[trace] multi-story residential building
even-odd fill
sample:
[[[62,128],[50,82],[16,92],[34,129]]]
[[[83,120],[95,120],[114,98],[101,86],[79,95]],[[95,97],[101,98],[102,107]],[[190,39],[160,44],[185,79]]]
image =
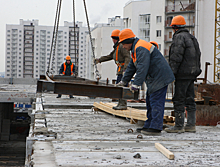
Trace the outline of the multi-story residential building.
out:
[[[113,44],[114,46],[111,36],[111,34],[114,29],[117,29],[122,30],[123,28],[123,19],[119,16],[115,16],[114,18],[110,18],[108,19],[108,23],[103,23],[97,24],[97,22],[91,32],[92,38],[93,46],[95,57],[97,58],[108,55],[113,49]],[[112,59],[112,61],[104,62],[100,64],[97,64],[97,68],[102,77],[101,80],[105,80],[108,78],[111,83],[112,79],[116,79],[116,73],[117,67],[114,62]],[[87,78],[91,79],[95,79],[95,73],[94,60],[91,46],[89,37],[87,37],[87,51],[86,51],[88,63],[87,64]]]
[[[19,25],[6,25],[6,41],[5,78],[39,78],[40,75],[44,75],[48,69],[49,60],[50,58],[51,46],[53,34],[53,26],[43,26],[38,24],[38,20],[29,20],[25,21],[21,19]],[[75,66],[79,77],[85,77],[85,65],[86,61],[85,54],[85,41],[87,32],[86,28],[82,26],[82,22],[77,22],[75,29],[75,39],[74,36],[74,29],[73,24],[65,21],[63,26],[59,26],[57,37],[56,46],[56,50],[54,58],[51,59],[53,63],[52,62],[51,66],[55,73],[53,74],[58,74],[61,65],[65,60],[66,55],[70,55]]]
[[[124,24],[125,28],[129,28],[132,29],[136,36],[141,39],[148,41],[155,41],[157,42],[159,46],[159,50],[163,50],[164,36],[164,30],[163,32],[164,26],[164,6],[165,2],[161,0],[156,0],[150,1],[152,0],[131,0],[126,3],[124,7],[123,14]]]
[[[196,0],[129,0],[125,5],[123,14],[124,24],[125,28],[129,28],[133,30],[136,35],[140,38],[147,41],[156,41],[159,45],[160,50],[168,60],[169,49],[172,41],[173,33],[172,27],[170,25],[173,17],[177,15],[181,15],[185,18],[186,22],[186,27],[191,34],[195,35],[199,42],[202,54],[201,59],[201,63],[202,71],[205,72],[205,62],[209,62],[212,64],[209,68],[208,73],[208,80],[213,82],[214,70],[214,36],[215,32],[214,28],[215,22],[215,0],[202,0],[204,1]],[[200,77],[204,77],[204,73],[202,73]]]

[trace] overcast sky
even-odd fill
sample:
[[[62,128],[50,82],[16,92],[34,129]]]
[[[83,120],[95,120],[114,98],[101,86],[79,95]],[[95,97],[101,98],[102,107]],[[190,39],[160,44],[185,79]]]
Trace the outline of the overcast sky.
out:
[[[39,19],[39,25],[44,25],[53,26],[54,24],[55,15],[57,3],[58,0],[0,0],[0,17],[1,15],[0,24],[0,37],[1,35],[0,42],[0,72],[5,71],[5,44],[6,24],[19,24],[20,19],[26,20]],[[123,8],[129,0],[86,0],[87,9],[89,17],[90,23],[92,25],[95,23],[107,23],[108,19],[117,15],[122,17],[123,13]],[[73,0],[62,0],[61,12],[60,19],[60,26],[63,26],[64,21],[69,21],[69,22],[73,20]],[[86,26],[85,12],[84,7],[83,0],[75,0],[76,14],[76,21],[82,21]]]

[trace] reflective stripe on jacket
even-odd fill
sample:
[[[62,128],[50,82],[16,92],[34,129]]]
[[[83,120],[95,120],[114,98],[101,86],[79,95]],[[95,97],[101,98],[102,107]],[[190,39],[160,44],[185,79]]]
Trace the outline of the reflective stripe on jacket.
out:
[[[158,49],[148,42],[136,38],[134,42],[133,43],[131,50],[132,54],[132,58],[128,66],[122,79],[123,82],[127,83],[131,80],[135,73],[136,73],[133,84],[136,85],[141,86],[145,80],[147,87],[148,95],[166,86],[170,83],[174,81],[174,76],[172,71],[168,63]]]
[[[123,62],[124,63],[120,63],[118,59],[119,51],[119,44],[116,49],[116,57],[115,62],[118,67],[118,72],[120,72],[122,67],[122,65],[123,67],[125,63]]]
[[[63,65],[64,69],[62,73],[65,75],[66,69],[66,63],[63,63]],[[74,65],[73,62],[70,66],[71,70],[71,76],[73,73],[73,69]]]

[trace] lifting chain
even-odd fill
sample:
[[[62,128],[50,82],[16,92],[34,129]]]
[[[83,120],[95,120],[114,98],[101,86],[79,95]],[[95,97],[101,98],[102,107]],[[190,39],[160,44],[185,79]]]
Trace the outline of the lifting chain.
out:
[[[93,45],[91,33],[89,22],[87,11],[85,0],[83,0],[84,4],[85,11],[86,15],[87,23],[89,34],[91,44],[92,52],[93,59],[95,60],[94,48]],[[99,72],[97,68],[97,64],[94,63],[95,69],[95,77],[97,80],[98,82],[101,78],[101,74],[100,76]]]
[[[57,38],[59,23],[60,13],[62,0],[58,0],[56,12],[54,27],[53,31],[53,35],[51,47],[50,54],[49,62],[46,74],[49,76],[50,73],[51,75],[56,71],[52,68],[54,68],[55,61],[55,57],[56,47]]]
[[[46,74],[49,76],[50,73],[51,75],[56,71],[52,68],[54,68],[55,61],[55,57],[56,47],[57,38],[59,23],[60,13],[62,0],[58,0],[56,14],[54,26],[52,42],[51,46],[49,62]],[[87,11],[86,4],[85,0],[83,0],[84,4],[85,11],[89,34],[91,44],[92,52],[93,59],[95,59],[94,49],[92,39],[90,27],[89,22],[88,15]],[[75,1],[73,0],[73,15],[74,33],[74,39],[76,35],[75,26],[76,28],[75,21]],[[97,68],[97,64],[94,63],[95,69],[95,77],[97,80],[98,82],[101,78],[101,74],[100,76],[98,69]],[[75,50],[75,64],[76,62],[76,48]],[[77,70],[76,72],[78,72]]]

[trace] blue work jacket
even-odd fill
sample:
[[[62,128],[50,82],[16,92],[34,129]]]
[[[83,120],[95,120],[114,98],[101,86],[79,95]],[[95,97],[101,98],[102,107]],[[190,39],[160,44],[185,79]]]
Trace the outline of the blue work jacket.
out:
[[[136,73],[133,84],[136,85],[141,86],[145,80],[148,90],[148,95],[166,86],[170,83],[172,83],[175,79],[174,75],[168,63],[165,59],[164,57],[158,49],[148,42],[145,41],[137,38],[134,40],[131,50],[132,54],[132,58],[128,66],[122,79],[123,82],[128,83],[132,78],[135,73]]]

